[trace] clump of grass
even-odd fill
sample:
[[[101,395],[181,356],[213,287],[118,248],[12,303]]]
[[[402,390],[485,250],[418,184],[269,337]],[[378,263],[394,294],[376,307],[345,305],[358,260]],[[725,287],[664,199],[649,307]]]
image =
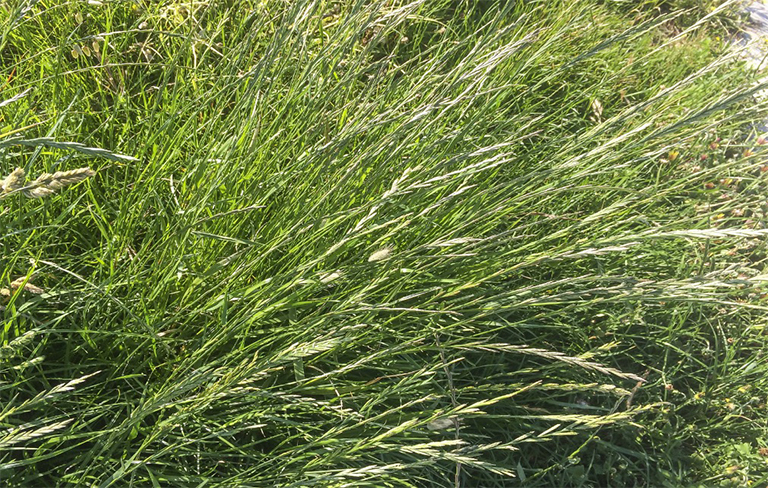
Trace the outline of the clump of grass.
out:
[[[68,171],[42,174],[32,182],[28,182],[25,171],[21,168],[17,168],[0,181],[0,200],[17,193],[21,193],[28,198],[44,198],[67,186],[75,184],[95,175],[94,171],[89,168],[86,167]],[[15,290],[22,290],[34,294],[42,294],[44,290],[29,282],[27,276],[12,280],[9,286],[0,288],[0,311],[5,309],[4,303],[9,300]]]
[[[89,190],[9,209],[1,242],[5,277],[32,258],[39,274],[51,277],[44,299],[6,306],[2,334],[0,466],[8,483],[60,485],[360,486],[665,485],[759,482],[767,473],[760,448],[766,448],[765,285],[765,176],[748,123],[766,115],[766,104],[754,102],[750,76],[703,31],[720,12],[687,11],[682,27],[680,12],[649,9],[627,15],[607,2],[454,2],[450,1],[300,2],[87,3],[9,7],[0,40],[3,78],[12,94],[36,89],[6,106],[3,122],[24,129],[23,136],[0,140],[3,161],[48,162],[103,155],[112,166]],[[75,178],[52,172],[35,185],[49,189]],[[18,174],[4,185],[19,193],[27,182]],[[99,48],[75,57],[69,53],[97,41]],[[129,151],[136,160],[95,148]]]

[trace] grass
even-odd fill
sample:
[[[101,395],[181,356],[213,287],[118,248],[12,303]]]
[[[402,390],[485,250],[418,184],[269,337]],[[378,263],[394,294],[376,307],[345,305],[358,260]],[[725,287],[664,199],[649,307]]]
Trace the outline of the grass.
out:
[[[0,7],[0,100],[0,175],[22,166],[29,175],[91,166],[97,175],[43,200],[2,199],[1,286],[17,284],[4,305],[0,355],[0,478],[7,485],[163,486],[751,486],[768,480],[765,258],[766,168],[753,123],[768,115],[750,74],[718,38],[731,22],[734,4],[625,3],[593,0],[532,2],[261,0],[61,2],[15,1]],[[38,296],[25,293],[20,277],[45,291]]]

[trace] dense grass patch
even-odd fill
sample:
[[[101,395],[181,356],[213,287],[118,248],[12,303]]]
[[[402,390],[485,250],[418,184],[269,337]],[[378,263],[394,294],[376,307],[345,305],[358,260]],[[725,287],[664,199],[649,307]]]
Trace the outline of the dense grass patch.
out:
[[[86,183],[39,201],[13,195],[0,201],[2,285],[27,275],[47,293],[32,297],[19,288],[4,304],[0,360],[0,479],[11,485],[176,486],[510,486],[749,485],[768,477],[765,264],[767,166],[750,122],[766,116],[766,105],[755,101],[757,86],[711,30],[728,24],[730,5],[705,4],[681,11],[674,2],[646,2],[643,8],[603,1],[316,1],[52,2],[41,0],[0,5],[0,100],[17,99],[0,107],[0,175],[20,166],[32,175],[90,165],[98,174]]]

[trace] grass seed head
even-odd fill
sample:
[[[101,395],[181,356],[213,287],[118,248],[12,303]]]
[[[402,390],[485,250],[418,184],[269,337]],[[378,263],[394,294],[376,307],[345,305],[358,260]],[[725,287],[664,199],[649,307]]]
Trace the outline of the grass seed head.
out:
[[[9,193],[18,190],[24,186],[26,176],[25,171],[21,168],[16,168],[13,172],[8,175],[2,182],[2,193]]]
[[[385,260],[389,258],[391,254],[391,248],[386,247],[376,251],[369,256],[368,262],[376,262]]]
[[[43,186],[39,186],[41,187],[36,187],[25,191],[24,194],[29,198],[43,198],[48,196],[54,193],[54,191],[50,189]]]
[[[341,277],[341,273],[339,271],[336,271],[325,274],[323,274],[320,278],[320,282],[324,284],[328,284],[336,280]]]
[[[26,279],[26,275],[13,281],[10,285],[13,290],[24,287],[22,288],[26,291],[35,294],[42,294],[44,290],[31,283],[27,282],[25,283]]]
[[[440,418],[436,419],[426,425],[428,430],[444,430],[449,429],[456,426],[457,422],[454,417],[449,417],[445,418]]]
[[[49,184],[48,187],[54,190],[57,190],[69,185],[77,183],[87,178],[95,175],[94,171],[87,167],[84,167],[69,171],[57,172],[52,175],[52,180]]]
[[[57,172],[53,174],[47,173],[43,173],[33,182],[32,187],[24,192],[27,197],[32,198],[42,198],[48,196],[65,187],[79,182],[91,176],[95,175],[95,172],[89,168],[85,167],[69,171]]]

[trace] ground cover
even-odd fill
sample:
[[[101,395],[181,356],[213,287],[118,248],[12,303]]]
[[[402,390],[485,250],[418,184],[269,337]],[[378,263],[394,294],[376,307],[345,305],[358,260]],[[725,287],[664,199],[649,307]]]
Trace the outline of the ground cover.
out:
[[[764,482],[768,473],[765,283],[766,166],[760,135],[752,125],[768,113],[752,74],[729,49],[728,34],[739,24],[735,4],[670,2],[317,1],[51,2],[40,0],[0,5],[0,176],[22,167],[30,178],[89,166],[95,173],[87,181],[33,198],[11,190],[0,201],[3,325],[0,334],[0,480],[10,485],[177,486],[677,486],[689,484],[743,486]]]

